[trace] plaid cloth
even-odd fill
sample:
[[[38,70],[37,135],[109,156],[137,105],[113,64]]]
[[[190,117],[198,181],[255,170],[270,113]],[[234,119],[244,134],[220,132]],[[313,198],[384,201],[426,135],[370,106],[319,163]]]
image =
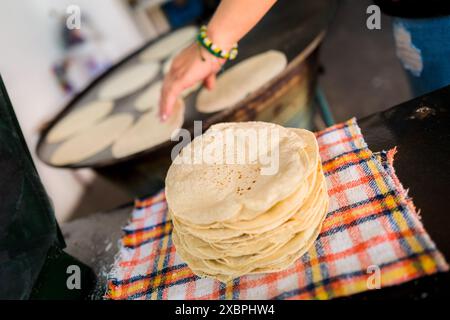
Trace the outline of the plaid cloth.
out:
[[[368,148],[354,118],[344,123],[333,126],[317,134],[324,171],[326,177],[330,199],[329,211],[320,235],[311,249],[292,266],[281,272],[241,277],[228,284],[194,275],[177,254],[171,239],[172,224],[167,215],[167,208],[163,191],[148,199],[136,201],[131,222],[124,230],[121,250],[113,268],[108,277],[107,299],[325,299],[348,295],[369,290],[368,282],[373,280],[373,266],[379,267],[382,287],[394,285],[437,272],[448,270],[448,265],[422,226],[413,204],[397,178],[392,166],[395,150],[374,154]]]

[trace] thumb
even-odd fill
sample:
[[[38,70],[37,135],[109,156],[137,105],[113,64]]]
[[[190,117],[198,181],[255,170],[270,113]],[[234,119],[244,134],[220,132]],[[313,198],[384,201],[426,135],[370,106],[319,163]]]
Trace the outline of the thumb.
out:
[[[213,90],[215,86],[216,80],[216,76],[215,74],[211,74],[204,80],[204,83],[205,87],[209,90]]]

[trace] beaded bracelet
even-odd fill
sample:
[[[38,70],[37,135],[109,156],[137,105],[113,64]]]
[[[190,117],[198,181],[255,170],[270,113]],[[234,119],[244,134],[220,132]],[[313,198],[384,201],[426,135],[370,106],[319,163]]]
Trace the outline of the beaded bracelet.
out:
[[[228,52],[217,47],[207,36],[207,28],[206,26],[202,26],[198,35],[197,39],[198,43],[206,49],[213,55],[217,57],[222,59],[231,60],[235,59],[238,53],[238,46],[236,43]]]

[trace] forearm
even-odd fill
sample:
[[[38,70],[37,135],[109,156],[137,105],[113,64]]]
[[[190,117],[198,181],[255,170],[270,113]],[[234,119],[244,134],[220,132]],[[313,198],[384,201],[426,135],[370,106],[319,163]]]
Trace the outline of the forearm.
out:
[[[213,17],[208,25],[208,37],[217,45],[223,49],[229,49],[250,31],[267,12],[277,0],[222,0]]]

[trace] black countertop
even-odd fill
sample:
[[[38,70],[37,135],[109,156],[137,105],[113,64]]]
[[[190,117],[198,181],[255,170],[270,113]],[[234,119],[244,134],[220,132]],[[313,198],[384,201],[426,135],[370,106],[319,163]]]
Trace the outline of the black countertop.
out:
[[[449,196],[450,186],[450,86],[391,108],[383,112],[372,115],[358,121],[366,141],[372,151],[387,150],[396,146],[398,151],[395,157],[394,165],[398,176],[405,188],[409,188],[409,194],[413,199],[416,206],[420,211],[423,223],[438,247],[449,261],[450,257],[450,238],[448,233],[450,228],[450,212],[447,200]]]
[[[398,177],[413,199],[415,206],[419,210],[423,225],[448,262],[450,259],[450,212],[447,201],[450,196],[450,172],[449,168],[450,160],[450,86],[441,89],[362,119],[358,122],[369,148],[373,151],[387,150],[397,146],[397,153],[395,157],[394,166]],[[419,299],[430,298],[442,298],[447,297],[450,286],[450,274],[447,272],[419,279],[402,285],[359,294],[350,298],[355,299],[370,299],[407,298]]]

